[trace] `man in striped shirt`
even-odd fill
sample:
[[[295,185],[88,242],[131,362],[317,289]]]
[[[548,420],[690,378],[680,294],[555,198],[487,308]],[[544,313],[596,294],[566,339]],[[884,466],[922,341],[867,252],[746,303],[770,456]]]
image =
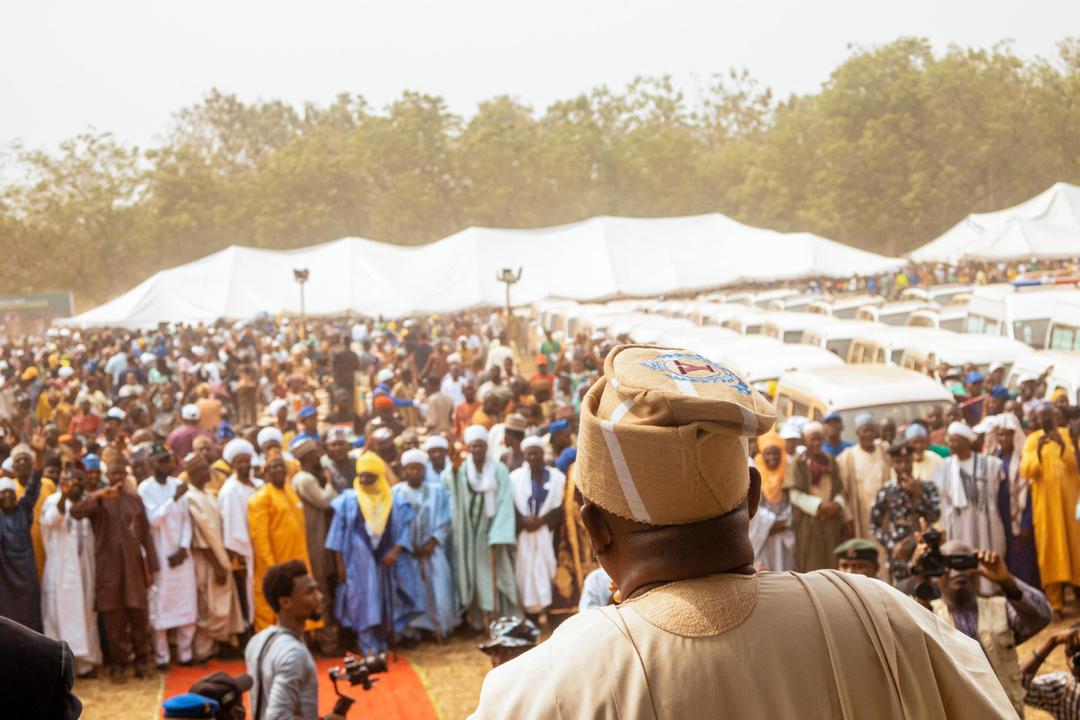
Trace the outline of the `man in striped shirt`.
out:
[[[1021,665],[1022,683],[1025,690],[1024,705],[1047,712],[1056,720],[1080,720],[1080,685],[1077,681],[1080,670],[1080,628],[1075,627],[1052,635]],[[1057,672],[1034,676],[1039,668],[1057,645],[1064,645],[1067,665],[1070,672]]]

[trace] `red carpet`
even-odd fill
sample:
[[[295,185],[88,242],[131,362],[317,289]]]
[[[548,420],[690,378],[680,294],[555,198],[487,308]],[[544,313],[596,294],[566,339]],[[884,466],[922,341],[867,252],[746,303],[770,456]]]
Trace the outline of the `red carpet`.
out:
[[[435,720],[438,716],[430,698],[419,676],[408,660],[400,654],[396,661],[391,660],[388,672],[378,675],[378,680],[371,691],[364,691],[361,687],[347,688],[345,683],[338,683],[343,692],[356,699],[348,718],[378,718],[388,720]],[[222,662],[212,661],[205,667],[188,668],[173,666],[166,677],[164,687],[164,699],[185,692],[199,679],[218,670],[234,675],[246,672],[245,664],[240,661]],[[337,698],[328,675],[329,667],[340,665],[340,661],[321,659],[317,661],[319,685],[319,715],[331,712]]]

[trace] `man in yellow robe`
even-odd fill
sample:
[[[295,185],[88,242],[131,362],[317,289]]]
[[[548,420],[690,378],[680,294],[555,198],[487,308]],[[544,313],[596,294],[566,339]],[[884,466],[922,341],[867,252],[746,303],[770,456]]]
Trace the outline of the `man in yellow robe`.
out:
[[[1035,536],[1036,554],[1040,578],[1048,599],[1056,612],[1062,610],[1065,584],[1080,585],[1080,524],[1075,521],[1075,510],[1080,492],[1080,474],[1077,462],[1077,445],[1066,430],[1056,427],[1056,410],[1051,403],[1043,403],[1036,409],[1041,428],[1027,436],[1022,454],[1020,475],[1031,480],[1032,522]]]
[[[254,580],[255,632],[274,624],[275,614],[261,592],[263,578],[268,568],[274,565],[292,560],[300,560],[309,563],[305,532],[305,525],[301,501],[291,486],[286,483],[286,464],[280,452],[271,450],[264,471],[265,484],[248,501],[248,511],[251,541],[254,558]]]
[[[684,350],[634,345],[615,347],[605,360],[604,376],[592,386],[582,403],[576,481],[586,501],[581,513],[600,563],[614,581],[616,606],[596,607],[569,618],[543,644],[492,670],[485,680],[475,718],[634,718],[638,720],[716,716],[747,718],[904,718],[923,720],[1016,717],[980,646],[889,586],[874,579],[827,570],[810,573],[755,573],[748,526],[761,498],[760,474],[748,465],[746,437],[764,434],[774,423],[774,409],[749,384],[715,362]]]

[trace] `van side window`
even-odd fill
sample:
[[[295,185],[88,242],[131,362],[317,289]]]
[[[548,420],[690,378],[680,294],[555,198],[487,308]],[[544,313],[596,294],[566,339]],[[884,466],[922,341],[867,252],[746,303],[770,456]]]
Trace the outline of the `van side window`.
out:
[[[791,399],[782,395],[777,397],[776,406],[777,416],[780,418],[786,418],[792,415],[791,409],[792,405]]]
[[[796,401],[792,401],[792,415],[808,417],[809,407],[807,404],[801,403]]]
[[[1066,326],[1055,326],[1051,334],[1050,343],[1050,349],[1055,350],[1069,350],[1080,349],[1077,344],[1080,339],[1080,334],[1074,328]]]

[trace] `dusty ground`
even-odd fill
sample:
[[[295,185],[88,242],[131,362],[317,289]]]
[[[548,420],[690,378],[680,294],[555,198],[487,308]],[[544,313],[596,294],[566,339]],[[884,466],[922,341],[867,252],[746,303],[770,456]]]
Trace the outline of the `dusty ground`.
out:
[[[424,644],[407,652],[428,689],[443,720],[462,720],[475,708],[481,684],[490,664],[486,656],[475,649],[476,639],[454,636],[444,645]],[[148,680],[136,681],[130,679],[126,685],[113,685],[107,680],[79,680],[75,691],[84,704],[84,719],[89,720],[155,720],[160,717],[159,711],[163,681],[159,675]],[[1020,647],[1020,658],[1025,658],[1050,634],[1069,627],[1077,618],[1070,617],[1052,625]],[[1044,665],[1041,672],[1065,670],[1063,651],[1057,648]],[[1025,718],[1042,720],[1051,717],[1045,713],[1028,710]]]
[[[475,648],[476,639],[454,635],[445,645],[424,644],[405,653],[413,663],[432,697],[437,711],[444,720],[461,720],[474,710],[484,676],[490,667],[487,657]],[[123,685],[113,685],[103,673],[103,679],[79,680],[74,691],[84,704],[83,719],[88,720],[158,720],[164,678],[155,673],[151,679],[140,681],[130,679]]]

